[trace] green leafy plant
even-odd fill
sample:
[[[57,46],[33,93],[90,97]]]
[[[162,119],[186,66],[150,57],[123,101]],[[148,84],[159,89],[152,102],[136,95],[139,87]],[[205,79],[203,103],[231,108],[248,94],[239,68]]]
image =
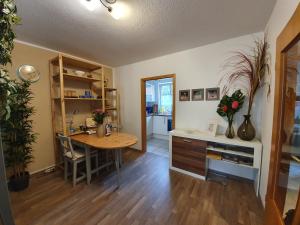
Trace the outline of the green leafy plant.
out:
[[[34,108],[30,106],[30,102],[32,99],[32,93],[30,90],[30,82],[26,81],[21,83],[15,83],[14,89],[11,95],[13,96],[13,100],[10,104],[10,118],[3,123],[2,127],[3,131],[2,135],[4,144],[5,145],[4,152],[5,156],[6,166],[12,168],[14,176],[20,176],[24,175],[28,164],[33,160],[32,151],[32,145],[36,139],[36,134],[32,130],[32,122],[31,117],[34,112]]]
[[[5,68],[6,64],[11,63],[11,52],[14,47],[14,40],[16,36],[12,27],[20,23],[20,19],[17,15],[17,9],[13,0],[1,0],[0,3],[0,81],[0,102],[1,106],[0,111],[1,133],[0,135],[3,141],[4,145],[5,162],[7,167],[11,167],[13,170],[13,176],[18,177],[25,176],[25,171],[28,164],[33,160],[32,151],[32,145],[36,138],[36,134],[32,132],[32,120],[30,119],[35,110],[29,105],[32,98],[32,94],[30,90],[30,83],[26,82],[18,83],[14,80],[10,80],[8,72]]]
[[[14,40],[16,36],[13,30],[13,26],[16,25],[20,23],[20,19],[17,15],[17,9],[14,0],[1,0],[0,3],[0,39],[1,40],[0,45],[0,64],[2,65],[6,65],[7,63],[11,63],[11,51],[13,50],[14,46],[13,40]]]
[[[226,117],[228,120],[230,126],[231,126],[233,121],[234,115],[237,112],[242,108],[245,98],[245,95],[240,91],[242,90],[236,90],[231,96],[225,95],[222,98],[219,104],[217,109],[217,113],[222,117]]]
[[[102,111],[101,109],[96,109],[93,113],[93,119],[98,125],[102,125],[106,116],[107,116],[107,113]]]
[[[15,5],[13,0],[0,0],[0,31],[1,29],[0,36],[0,105],[0,120],[8,119],[10,115],[10,104],[12,100],[11,98],[11,94],[14,89],[15,82],[10,80],[8,72],[5,68],[6,64],[11,63],[11,52],[14,47],[14,42],[15,34],[13,30],[13,26],[19,24],[20,19],[17,15],[17,9]]]

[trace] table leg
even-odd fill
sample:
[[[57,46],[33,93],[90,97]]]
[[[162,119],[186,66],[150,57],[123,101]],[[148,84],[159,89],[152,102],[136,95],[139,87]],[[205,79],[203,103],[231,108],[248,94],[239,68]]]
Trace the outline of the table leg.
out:
[[[122,151],[120,148],[119,153],[119,157],[120,167],[124,166],[123,165],[123,159],[122,155]]]
[[[117,175],[117,186],[119,189],[120,185],[120,150],[118,149],[116,149],[114,150],[115,154],[115,163]]]
[[[91,182],[91,161],[90,152],[90,148],[87,146],[85,146],[86,162],[86,170],[87,182],[88,186]]]

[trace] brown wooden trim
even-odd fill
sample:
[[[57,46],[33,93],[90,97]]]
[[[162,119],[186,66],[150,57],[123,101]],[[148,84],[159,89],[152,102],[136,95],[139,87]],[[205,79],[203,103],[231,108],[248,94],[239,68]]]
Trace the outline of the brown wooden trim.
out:
[[[264,225],[272,224],[276,225],[278,224],[283,225],[282,216],[274,200],[275,196],[275,189],[276,181],[279,170],[278,165],[279,158],[280,154],[281,137],[280,133],[281,129],[281,125],[283,114],[283,100],[285,73],[285,53],[295,42],[299,40],[300,34],[300,4],[299,4],[294,14],[290,20],[277,39],[276,48],[275,82],[274,104],[273,123],[272,139],[271,152],[271,156],[270,160],[269,171],[268,188],[266,198],[266,215]],[[300,217],[300,213],[299,200],[298,201],[298,205],[293,225],[299,224]]]
[[[172,119],[172,128],[175,129],[175,125],[176,105],[175,106],[176,100],[176,74],[169,74],[165,75],[155,76],[143,78],[141,80],[141,127],[142,147],[142,151],[147,151],[147,146],[146,142],[147,137],[146,132],[146,110],[145,112],[146,105],[146,101],[145,97],[146,93],[145,85],[146,81],[163,79],[168,78],[172,78],[173,80],[173,103],[172,108],[173,106]]]

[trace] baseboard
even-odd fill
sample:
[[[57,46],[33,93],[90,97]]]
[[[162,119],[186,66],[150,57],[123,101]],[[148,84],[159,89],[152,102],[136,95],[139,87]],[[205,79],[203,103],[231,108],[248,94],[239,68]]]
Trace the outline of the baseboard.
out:
[[[153,134],[153,138],[155,138],[165,140],[169,140],[169,136],[167,135]]]
[[[56,164],[53,164],[53,165],[46,167],[42,169],[30,172],[30,176],[39,175],[37,174],[45,173],[45,171],[46,171],[53,168],[55,169],[56,168]]]
[[[255,182],[254,181],[250,179],[243,177],[237,176],[230,174],[215,170],[209,169],[208,171],[208,175],[210,173],[214,174],[219,175],[230,178],[231,179],[237,180],[241,180],[251,183]]]

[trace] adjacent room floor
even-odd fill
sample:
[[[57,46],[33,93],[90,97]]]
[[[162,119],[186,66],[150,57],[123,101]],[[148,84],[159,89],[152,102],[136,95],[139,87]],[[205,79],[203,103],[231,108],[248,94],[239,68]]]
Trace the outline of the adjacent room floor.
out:
[[[169,157],[169,141],[167,140],[155,138],[151,138],[147,140],[147,151],[161,156],[168,157]]]
[[[60,171],[46,176],[33,177],[30,187],[23,192],[11,194],[16,225],[63,225],[93,225],[97,224],[116,225],[132,224],[137,225],[165,224],[170,225],[184,224],[189,225],[261,225],[263,209],[255,195],[252,183],[244,181],[229,180],[226,187],[218,183],[196,179],[173,171],[169,171],[167,158],[150,153],[143,154],[133,151],[129,151],[124,154],[125,163],[122,169],[121,187],[116,190],[116,178],[114,173],[100,177],[94,177],[92,184],[88,186],[83,182],[72,188],[71,182],[66,184]]]

